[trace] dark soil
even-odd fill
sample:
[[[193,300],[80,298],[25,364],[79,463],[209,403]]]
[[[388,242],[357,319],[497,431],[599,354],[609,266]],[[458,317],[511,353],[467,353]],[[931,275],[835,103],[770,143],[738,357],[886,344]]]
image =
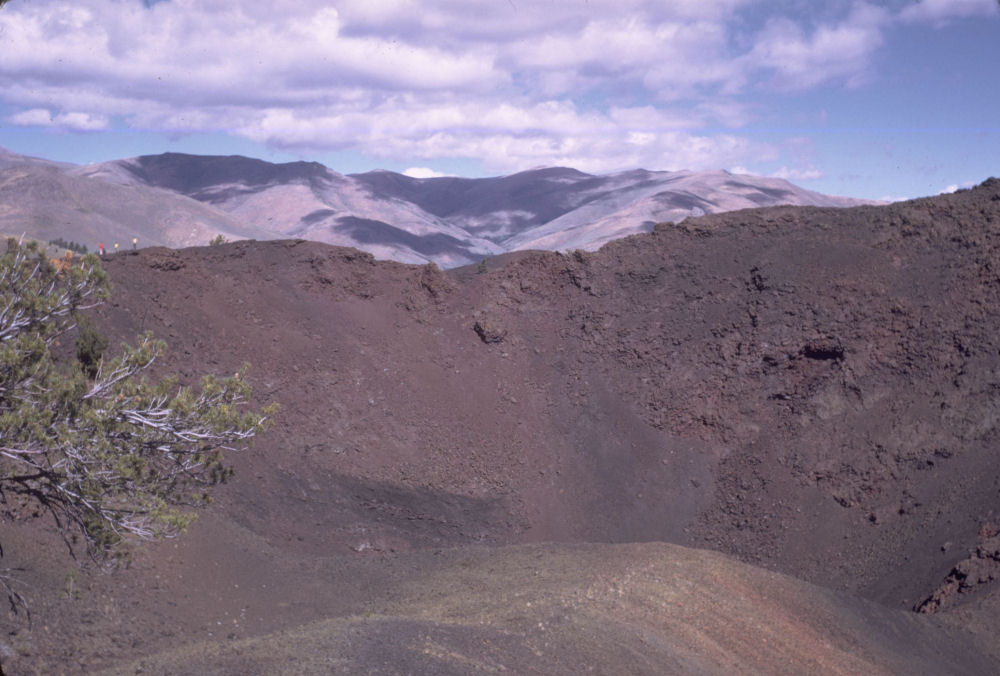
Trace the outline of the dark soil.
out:
[[[256,401],[281,403],[277,425],[246,452],[232,457],[237,473],[184,539],[138,547],[133,568],[110,576],[80,572],[41,523],[3,526],[6,565],[22,566],[37,626],[13,625],[3,662],[46,673],[92,669],[169,650],[197,650],[200,659],[258,660],[271,643],[244,640],[302,626],[298,641],[332,618],[361,635],[339,669],[364,670],[363,645],[385,645],[389,636],[428,636],[436,651],[489,642],[495,652],[477,654],[484,664],[527,665],[502,631],[472,628],[475,608],[466,608],[451,626],[438,605],[421,603],[358,629],[365,612],[381,613],[387,587],[399,580],[407,600],[419,587],[418,572],[445,576],[472,544],[477,574],[525,549],[497,548],[518,543],[671,543],[709,549],[901,612],[862,603],[844,626],[895,633],[885,647],[903,655],[939,631],[960,657],[942,651],[926,673],[988,673],[998,668],[995,524],[1000,520],[1000,314],[1000,181],[992,179],[974,190],[882,207],[763,209],[705,217],[611,243],[595,254],[521,253],[493,258],[485,275],[474,266],[451,271],[374,261],[368,254],[303,241],[245,242],[176,251],[156,248],[118,254],[105,262],[116,290],[94,319],[117,343],[150,329],[171,346],[161,369],[194,381],[203,372],[227,373],[250,361]],[[629,569],[618,548],[595,548],[574,568],[551,546],[543,556],[559,558],[563,584],[605,564],[617,576]],[[690,584],[731,585],[732,562],[711,556],[712,566],[684,568]],[[587,634],[570,632],[548,674],[577,669]],[[634,672],[660,673],[676,654],[638,648]],[[891,674],[910,670],[882,657],[870,663]],[[766,591],[777,594],[795,581],[772,575]],[[689,557],[651,545],[634,555]],[[183,646],[226,638],[234,650]],[[820,628],[804,639],[817,650],[829,636]],[[758,671],[769,672],[773,655],[760,647]],[[801,587],[837,603],[855,603],[812,587]],[[435,662],[407,662],[399,663],[432,674]],[[236,661],[207,673],[241,673]],[[433,553],[440,550],[450,563],[438,569]],[[675,626],[655,640],[679,640]],[[911,611],[940,611],[934,621]],[[649,615],[636,624],[652,632]]]

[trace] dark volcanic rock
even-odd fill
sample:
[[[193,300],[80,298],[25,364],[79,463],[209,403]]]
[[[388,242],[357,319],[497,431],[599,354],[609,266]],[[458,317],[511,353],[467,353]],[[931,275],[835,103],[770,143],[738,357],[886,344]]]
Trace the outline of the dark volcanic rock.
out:
[[[337,454],[282,454],[291,471],[351,476],[508,501],[512,522],[529,524],[528,538],[610,541],[661,540],[706,545],[810,579],[909,608],[941,584],[994,506],[996,381],[1000,382],[995,307],[1000,306],[995,191],[988,184],[974,191],[884,207],[846,209],[779,208],[708,217],[619,241],[589,255],[538,254],[492,261],[490,274],[450,273],[456,283],[443,300],[427,290],[425,269],[377,262],[313,243],[260,243],[177,252],[186,268],[165,278],[143,254],[108,263],[117,292],[104,317],[126,337],[141,328],[140,319],[171,342],[176,364],[193,373],[216,364],[228,370],[249,357],[255,364],[259,396],[281,400],[287,411],[275,436],[283,449],[319,444],[359,450]],[[254,457],[268,456],[275,442],[262,441]],[[469,316],[478,316],[479,337],[468,332]],[[946,539],[966,546],[941,553]]]
[[[919,613],[935,613],[961,601],[961,595],[980,590],[980,585],[988,585],[1000,579],[1000,537],[994,524],[986,524],[980,532],[980,542],[970,556],[956,564],[942,585],[928,598],[916,607]]]
[[[474,330],[483,342],[487,344],[498,343],[502,342],[506,336],[506,331],[502,329],[498,328],[487,322],[478,321],[473,326]]]
[[[82,655],[99,665],[204,639],[225,625],[241,639],[326,619],[358,616],[411,555],[427,564],[439,548],[542,542],[665,542],[714,549],[751,563],[907,611],[964,575],[978,583],[935,617],[963,628],[989,627],[998,592],[977,563],[963,564],[973,551],[984,566],[993,558],[979,534],[997,507],[1000,404],[1000,203],[996,180],[973,190],[883,207],[763,209],[704,217],[611,243],[594,254],[525,253],[493,257],[486,273],[376,262],[361,252],[294,240],[120,255],[105,264],[116,286],[113,300],[98,311],[98,323],[119,340],[150,328],[172,348],[160,367],[190,381],[205,371],[232,372],[249,360],[257,401],[283,404],[277,426],[247,453],[233,456],[237,474],[187,539],[139,549],[135,568],[112,583],[94,583],[92,638],[72,648],[33,638],[48,664]],[[39,571],[35,589],[63,586],[66,569],[41,567],[30,536],[4,549],[12,564]],[[121,608],[131,607],[135,627],[156,627],[143,644],[101,648],[97,637],[127,622]],[[500,635],[438,626],[431,650],[463,652],[474,640],[500,641]],[[71,631],[86,613],[54,592],[40,595],[57,633]],[[988,673],[997,649],[994,634],[969,650],[968,673]],[[420,632],[426,619],[397,613],[370,632]],[[962,672],[953,662],[930,663],[929,672]],[[767,607],[770,592],[751,599],[751,606]],[[727,589],[729,572],[711,582]]]

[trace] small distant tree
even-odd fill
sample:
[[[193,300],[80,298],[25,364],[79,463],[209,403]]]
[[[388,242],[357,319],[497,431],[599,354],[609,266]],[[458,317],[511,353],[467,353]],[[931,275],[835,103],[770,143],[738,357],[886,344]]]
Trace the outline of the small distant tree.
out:
[[[88,251],[86,246],[73,241],[69,241],[61,237],[55,239],[49,240],[49,244],[61,248],[66,249],[79,254],[86,254]]]
[[[8,240],[7,252],[0,259],[0,514],[15,521],[46,512],[55,520],[73,554],[82,547],[97,561],[111,564],[127,554],[128,540],[173,537],[192,520],[191,508],[209,500],[206,488],[227,478],[231,471],[223,462],[222,451],[240,449],[269,424],[273,406],[258,412],[243,410],[251,392],[243,370],[230,377],[204,376],[199,388],[181,387],[174,376],[153,383],[144,374],[164,352],[165,344],[147,333],[109,360],[104,354],[105,344],[86,323],[76,350],[84,368],[57,362],[50,351],[56,340],[74,328],[78,314],[108,298],[110,285],[97,257],[91,253],[68,269],[53,267],[36,244]],[[7,576],[0,570],[0,583],[6,586],[12,606],[24,605]]]
[[[227,241],[226,237],[221,234],[217,234],[217,236],[210,240],[209,245],[212,246],[218,246],[226,243]]]

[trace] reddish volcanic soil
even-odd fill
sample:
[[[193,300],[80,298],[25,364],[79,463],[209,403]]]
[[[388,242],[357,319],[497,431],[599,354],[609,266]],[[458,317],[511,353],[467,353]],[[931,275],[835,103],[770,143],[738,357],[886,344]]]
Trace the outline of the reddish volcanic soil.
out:
[[[280,402],[277,424],[245,453],[231,456],[237,472],[185,538],[137,547],[133,568],[111,575],[81,573],[40,523],[3,526],[6,565],[18,566],[36,617],[33,630],[16,623],[0,654],[6,669],[84,671],[173,650],[145,673],[253,673],[252,663],[267,673],[343,671],[465,673],[490,665],[523,672],[566,673],[588,664],[635,673],[774,672],[903,673],[988,673],[997,671],[1000,596],[992,583],[1000,574],[1000,450],[1000,181],[992,179],[974,190],[882,207],[761,209],[706,217],[611,243],[595,254],[517,253],[453,271],[375,261],[364,253],[302,241],[246,242],[177,251],[153,248],[119,254],[104,264],[115,284],[113,299],[94,314],[114,344],[150,329],[171,346],[160,373],[227,373],[250,361],[256,403]],[[546,560],[565,613],[509,615],[525,573],[512,568],[528,551]],[[652,611],[610,605],[599,575],[649,603],[687,584],[704,595],[679,605],[706,634],[693,639]],[[535,662],[526,627],[564,616],[572,628],[552,643],[556,662]],[[631,648],[634,664],[589,633],[593,609],[605,614],[616,642],[639,641],[638,625],[659,648]],[[734,640],[778,620],[803,633],[799,650]],[[654,571],[674,560],[683,576],[652,575],[659,587],[628,587],[638,560]],[[715,594],[759,619],[719,627]],[[728,557],[661,545],[606,547],[580,544],[648,542],[715,550],[768,571],[741,566]],[[317,635],[329,638],[345,663],[317,663]],[[285,655],[268,633],[300,627],[281,640],[306,652]],[[848,635],[878,640],[853,658]],[[432,649],[413,650],[415,637],[436,633]],[[793,587],[803,608],[815,604],[816,614],[789,610]],[[596,584],[602,590],[592,609],[583,600]],[[603,662],[586,650],[606,645]],[[465,568],[483,579],[462,583]]]

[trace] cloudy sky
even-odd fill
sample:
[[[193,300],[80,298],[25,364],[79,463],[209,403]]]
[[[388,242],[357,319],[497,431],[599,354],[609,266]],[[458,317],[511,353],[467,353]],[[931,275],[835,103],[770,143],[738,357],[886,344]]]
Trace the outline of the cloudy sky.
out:
[[[265,3],[237,0],[11,0],[0,9],[0,146],[21,153],[82,164],[164,151],[247,155],[275,161],[316,160],[344,173],[383,168],[419,175],[495,176],[539,166],[566,165],[597,174],[626,169],[722,169],[783,177],[821,192],[873,198],[914,197],[979,182],[1000,172],[1000,6],[997,0],[889,0],[885,2],[786,0],[274,0]]]

